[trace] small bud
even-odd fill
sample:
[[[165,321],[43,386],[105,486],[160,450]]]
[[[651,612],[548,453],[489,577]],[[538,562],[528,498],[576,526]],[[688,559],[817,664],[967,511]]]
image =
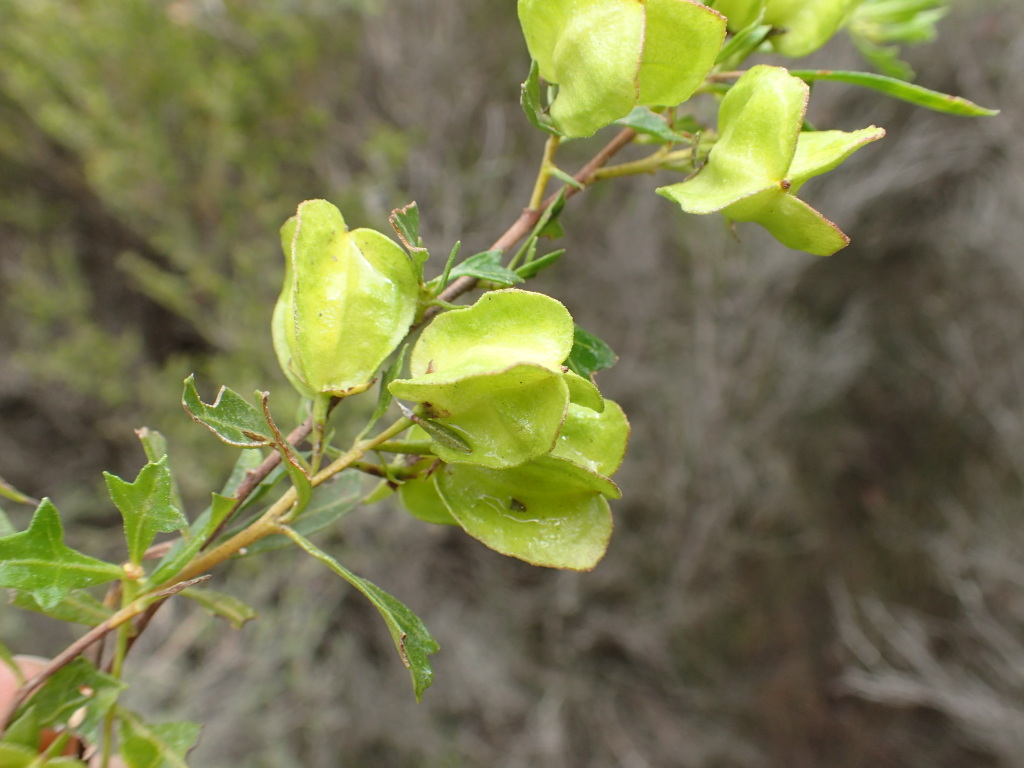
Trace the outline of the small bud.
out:
[[[145,570],[139,565],[134,563],[128,562],[122,566],[126,579],[130,581],[137,581],[145,576]]]

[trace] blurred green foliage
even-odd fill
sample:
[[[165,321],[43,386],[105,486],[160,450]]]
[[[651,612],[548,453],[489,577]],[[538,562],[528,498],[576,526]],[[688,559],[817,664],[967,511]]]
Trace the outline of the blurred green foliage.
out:
[[[302,198],[327,196],[359,218],[361,180],[349,178],[324,152],[342,134],[348,152],[383,146],[392,164],[401,160],[402,137],[387,129],[363,135],[343,122],[354,98],[362,18],[371,9],[368,0],[276,0],[268,2],[181,0],[0,0],[0,185],[0,280],[8,397],[18,374],[54,387],[43,399],[60,393],[96,401],[96,411],[116,411],[117,417],[92,434],[122,441],[142,420],[165,431],[195,470],[208,465],[211,443],[180,416],[177,403],[181,379],[194,369],[209,387],[225,383],[242,391],[273,387],[279,378],[266,329],[281,277],[277,230]],[[194,492],[209,486],[210,471],[198,473]],[[290,415],[294,402],[282,397],[277,407]]]

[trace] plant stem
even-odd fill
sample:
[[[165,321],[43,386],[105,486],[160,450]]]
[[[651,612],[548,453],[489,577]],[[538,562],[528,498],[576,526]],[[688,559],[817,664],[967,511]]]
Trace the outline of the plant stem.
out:
[[[113,656],[110,663],[110,674],[120,681],[124,662],[129,646],[129,641],[133,631],[131,622],[125,622],[117,628],[117,636]],[[116,719],[115,711],[112,707],[105,717],[101,764],[102,768],[108,768],[113,754],[114,730]],[[126,608],[133,603],[138,591],[136,582],[125,580],[122,584],[122,609]]]
[[[692,147],[680,150],[670,151],[660,150],[647,157],[638,160],[605,167],[596,170],[592,176],[591,182],[612,178],[634,175],[654,173],[680,161],[690,163],[693,153]]]
[[[552,134],[548,136],[539,170],[536,179],[529,206],[529,210],[539,211],[543,209],[544,193],[551,175],[551,170],[554,166],[554,156],[560,143],[560,137]]]
[[[585,187],[597,180],[593,175],[636,137],[636,132],[630,128],[625,128],[619,133],[574,175],[574,179]],[[506,250],[514,245],[531,231],[545,208],[553,202],[556,196],[552,194],[537,207],[525,209],[520,216],[492,246],[489,250]],[[472,289],[478,282],[477,278],[463,275],[451,283],[437,298],[443,301],[450,302]],[[571,185],[565,185],[564,193],[566,200],[583,190]],[[433,317],[438,311],[431,307],[424,315],[424,320]]]
[[[94,627],[52,659],[46,668],[24,683],[10,701],[7,707],[0,715],[0,738],[17,709],[40,687],[54,674],[106,635],[145,611],[153,605],[196,583],[207,580],[208,575],[190,580],[185,580],[166,589],[156,591],[128,605]]]
[[[278,525],[290,521],[288,516],[297,500],[296,490],[292,486],[254,522],[231,538],[197,557],[169,582],[157,588],[164,588],[170,584],[189,579],[204,573],[249,546],[267,536],[278,532]],[[311,486],[316,487],[363,458],[366,453],[412,426],[412,421],[403,417],[372,439],[358,441],[345,453],[310,479]]]

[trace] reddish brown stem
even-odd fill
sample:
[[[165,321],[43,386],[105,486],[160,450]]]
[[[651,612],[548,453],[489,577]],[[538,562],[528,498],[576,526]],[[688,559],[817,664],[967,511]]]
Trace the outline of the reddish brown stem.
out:
[[[557,198],[557,193],[548,197],[538,209],[525,209],[519,217],[489,249],[505,251],[513,246],[529,233],[536,224],[543,212]],[[636,135],[634,129],[626,128],[621,131],[574,176],[575,180],[584,187],[592,183],[594,173],[632,141]],[[478,279],[470,276],[463,276],[452,282],[438,297],[442,301],[450,302],[477,286]],[[576,186],[566,185],[563,190],[566,200],[583,190]],[[429,319],[441,309],[432,306],[425,314],[425,319]]]

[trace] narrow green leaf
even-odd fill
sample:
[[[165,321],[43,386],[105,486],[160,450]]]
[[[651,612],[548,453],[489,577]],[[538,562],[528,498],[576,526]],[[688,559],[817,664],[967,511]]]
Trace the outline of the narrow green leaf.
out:
[[[358,435],[357,440],[363,439],[377,422],[384,416],[391,404],[393,396],[387,386],[398,377],[403,369],[408,348],[408,343],[401,347],[388,369],[383,373],[379,384],[378,402],[370,418]]]
[[[226,619],[234,629],[241,629],[246,622],[256,617],[256,610],[232,595],[205,588],[191,587],[183,590],[180,594],[198,603],[209,615]]]
[[[524,282],[523,278],[515,272],[501,266],[503,252],[499,250],[493,250],[475,254],[453,268],[450,273],[451,280],[465,275],[506,286]]]
[[[562,135],[554,126],[552,118],[548,115],[541,102],[539,78],[539,66],[536,61],[532,61],[530,71],[528,76],[521,86],[520,104],[528,120],[534,127],[555,135]]]
[[[585,378],[590,378],[593,373],[612,367],[617,361],[618,357],[607,343],[575,324],[573,347],[565,363],[572,371]]]
[[[47,611],[59,604],[68,593],[75,589],[108,582],[120,578],[124,573],[119,566],[89,557],[66,546],[63,542],[63,530],[57,510],[48,499],[43,499],[35,512],[27,530],[0,539],[0,587],[20,589],[31,593],[43,610]]]
[[[451,277],[451,272],[456,258],[461,248],[461,241],[456,241],[451,250],[442,273],[438,280],[438,294],[447,287]]]
[[[82,624],[88,626],[95,626],[103,622],[114,613],[113,609],[106,606],[87,592],[82,590],[74,590],[67,595],[55,606],[45,609],[41,606],[31,593],[15,590],[12,594],[10,604],[16,607],[41,613],[62,621]]]
[[[627,116],[616,121],[614,124],[631,128],[639,133],[657,138],[665,142],[674,143],[688,141],[687,137],[673,130],[662,115],[657,114],[647,107],[637,106]]]
[[[200,550],[208,538],[233,509],[237,500],[213,492],[211,505],[196,519],[182,537],[160,561],[149,577],[150,584],[163,584],[179,572]]]
[[[0,477],[0,498],[4,498],[17,503],[26,504],[34,506],[38,505],[39,501],[32,498],[16,489]]]
[[[948,114],[972,117],[997,115],[1000,111],[982,107],[964,98],[946,94],[883,75],[852,71],[814,70],[791,70],[791,74],[809,83],[820,80],[842,82],[868,88],[921,107]]]
[[[398,403],[403,415],[412,420],[437,443],[444,447],[462,454],[471,455],[473,451],[469,443],[453,429],[435,420],[418,415],[401,403]]]
[[[753,53],[768,39],[772,32],[772,24],[761,24],[761,19],[758,17],[749,25],[732,36],[719,52],[716,59],[716,63],[723,71],[733,69]]]
[[[121,756],[130,768],[187,768],[186,755],[196,745],[201,729],[198,724],[186,722],[178,722],[155,724],[146,723],[138,715],[123,708],[118,708],[118,717],[121,724]]]
[[[340,472],[333,479],[318,486],[309,504],[292,524],[293,528],[304,536],[311,536],[333,524],[358,506],[361,499],[361,473],[354,470]],[[260,540],[245,548],[245,557],[289,546],[291,542],[286,536],[274,534]]]
[[[379,611],[387,626],[404,665],[409,669],[417,702],[421,699],[423,692],[432,683],[433,672],[427,657],[440,649],[419,617],[403,604],[371,582],[354,574],[295,530],[284,526],[283,531],[305,551],[328,567],[362,593]]]
[[[529,261],[516,269],[515,272],[525,280],[533,278],[541,271],[557,262],[565,253],[566,249],[559,249],[538,258]]]
[[[262,452],[246,450],[240,452],[228,478],[220,492],[220,496],[233,496],[251,471],[255,471],[263,462]]]
[[[152,543],[157,533],[173,532],[188,527],[188,522],[183,513],[174,504],[172,498],[172,482],[166,454],[157,463],[149,462],[139,473],[135,481],[131,483],[109,473],[104,473],[109,495],[124,518],[124,527],[130,559],[133,563],[141,564],[145,551]]]
[[[221,388],[214,403],[210,405],[205,404],[200,398],[194,384],[194,376],[190,375],[185,382],[182,404],[191,417],[211,430],[226,443],[245,448],[254,448],[271,444],[273,440],[267,433],[266,425],[258,409],[235,392],[226,387]]]
[[[566,184],[579,190],[583,190],[585,188],[583,184],[570,174],[557,167],[552,166],[549,169],[550,174],[562,181]]]
[[[38,714],[40,727],[53,727],[66,726],[73,718],[75,722],[74,730],[90,742],[97,743],[101,726],[106,715],[114,705],[119,694],[126,686],[114,677],[98,670],[83,658],[79,657],[59,670],[35,693],[30,702]],[[84,716],[77,714],[84,707]]]

